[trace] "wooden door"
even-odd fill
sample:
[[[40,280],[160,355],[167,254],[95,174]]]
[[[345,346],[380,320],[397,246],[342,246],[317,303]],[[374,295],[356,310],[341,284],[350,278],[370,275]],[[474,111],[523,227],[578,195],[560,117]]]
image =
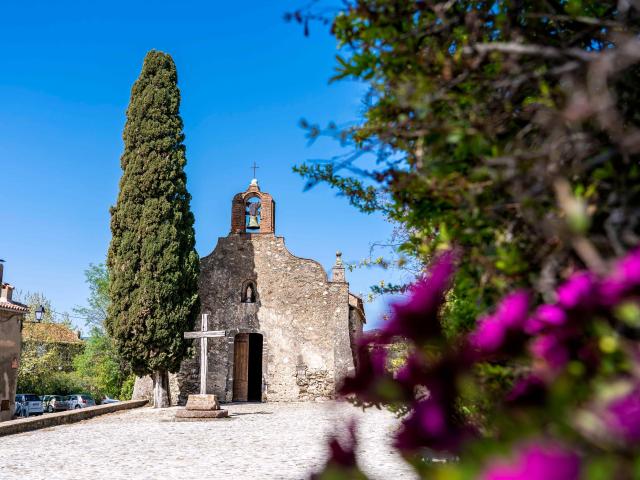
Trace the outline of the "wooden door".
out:
[[[239,334],[235,336],[234,345],[234,370],[233,393],[233,401],[247,401],[248,397],[248,377],[249,355],[249,334]]]

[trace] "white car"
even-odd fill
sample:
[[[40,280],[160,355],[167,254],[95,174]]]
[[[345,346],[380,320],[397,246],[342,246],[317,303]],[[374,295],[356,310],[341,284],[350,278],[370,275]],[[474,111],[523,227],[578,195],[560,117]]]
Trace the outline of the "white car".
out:
[[[33,394],[16,394],[16,404],[20,404],[20,416],[42,415],[44,413],[43,404],[40,398]]]
[[[74,394],[66,397],[65,403],[68,410],[80,409],[81,408],[92,407],[96,405],[95,401],[91,395],[85,394]]]
[[[101,405],[115,403],[119,403],[120,401],[116,399],[113,399],[108,397],[104,397],[101,401],[100,403]]]

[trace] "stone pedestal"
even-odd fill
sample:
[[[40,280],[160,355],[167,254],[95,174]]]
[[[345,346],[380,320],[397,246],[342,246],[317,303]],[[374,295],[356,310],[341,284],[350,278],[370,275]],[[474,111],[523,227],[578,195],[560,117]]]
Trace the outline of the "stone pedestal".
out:
[[[219,404],[215,395],[208,394],[204,395],[201,394],[197,395],[189,395],[185,409],[177,411],[175,419],[177,421],[198,421],[209,420],[228,417],[228,411],[226,410],[220,409]]]

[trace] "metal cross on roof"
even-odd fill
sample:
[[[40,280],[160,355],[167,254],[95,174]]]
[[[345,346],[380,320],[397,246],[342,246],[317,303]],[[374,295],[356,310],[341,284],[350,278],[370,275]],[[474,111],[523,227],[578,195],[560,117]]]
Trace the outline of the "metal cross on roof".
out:
[[[253,178],[256,178],[256,169],[258,169],[259,168],[256,163],[255,160],[252,167],[249,167],[253,169]]]

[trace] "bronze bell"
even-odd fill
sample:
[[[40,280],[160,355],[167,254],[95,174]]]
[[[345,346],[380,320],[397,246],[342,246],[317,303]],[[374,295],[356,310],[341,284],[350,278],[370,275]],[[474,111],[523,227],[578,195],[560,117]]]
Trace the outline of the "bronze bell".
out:
[[[249,223],[247,227],[249,229],[257,229],[260,227],[257,218],[257,216],[249,216]]]

